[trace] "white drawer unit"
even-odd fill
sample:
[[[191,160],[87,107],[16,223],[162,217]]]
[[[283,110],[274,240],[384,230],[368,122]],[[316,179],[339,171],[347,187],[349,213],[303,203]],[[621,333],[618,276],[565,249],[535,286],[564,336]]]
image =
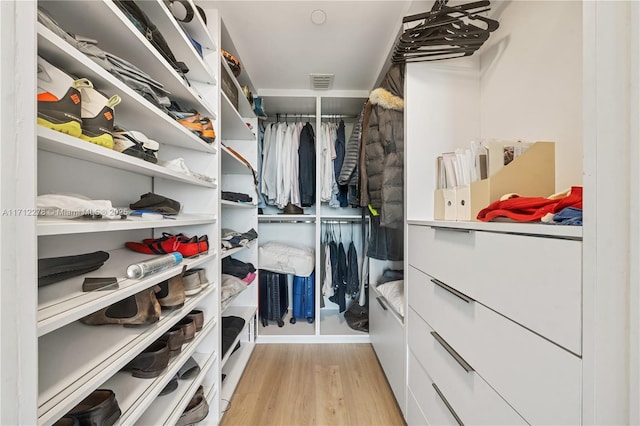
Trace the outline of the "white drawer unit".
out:
[[[526,421],[535,424],[580,424],[580,394],[581,360],[564,349],[546,340],[499,314],[477,303],[465,301],[457,295],[434,284],[427,275],[410,266],[409,277],[410,306],[464,359],[474,368],[476,372],[522,415]],[[413,345],[413,339],[409,338],[409,345]]]
[[[451,287],[480,303],[579,355],[582,353],[581,328],[582,313],[581,292],[581,241],[526,235],[516,235],[467,229],[410,225],[409,230],[409,264],[426,273],[443,285]]]
[[[458,407],[454,407],[448,400],[449,395],[446,395],[434,381],[420,364],[410,349],[408,360],[410,373],[408,377],[409,395],[414,398],[417,405],[418,411],[413,413],[414,417],[421,413],[427,425],[464,425],[457,412]],[[412,425],[408,418],[407,424]]]
[[[456,411],[463,423],[483,425],[526,425],[526,421],[474,371],[473,367],[464,360],[459,354],[412,309],[409,309],[408,328],[409,349],[414,353],[417,360],[428,372],[443,394],[446,394],[451,405],[456,407]]]
[[[410,224],[408,228],[407,315],[407,337],[409,352],[409,395],[413,395],[427,421],[431,424],[432,411],[438,415],[440,409],[427,407],[433,392],[421,385],[415,377],[425,373],[456,414],[456,419],[467,424],[580,424],[582,420],[582,292],[581,259],[582,243],[577,232],[564,232],[554,227],[526,225],[520,234],[517,226],[502,224],[457,224],[447,228],[447,222],[423,224]]]
[[[382,297],[371,287],[369,290],[370,299],[369,308],[370,334],[371,342],[389,383],[394,393],[397,402],[400,407],[405,407],[405,376],[406,366],[404,353],[401,351],[405,346],[405,334],[404,327],[399,317],[392,310],[388,305],[388,302]]]

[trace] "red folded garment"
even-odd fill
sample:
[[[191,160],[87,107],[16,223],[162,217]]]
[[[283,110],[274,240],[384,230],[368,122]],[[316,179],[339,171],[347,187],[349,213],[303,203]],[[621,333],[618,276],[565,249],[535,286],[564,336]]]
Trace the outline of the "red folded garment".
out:
[[[521,197],[519,196],[502,201],[498,201],[494,202],[487,207],[481,210],[478,214],[477,219],[481,221],[488,221],[500,217],[506,217],[516,221],[527,222],[536,221],[540,221],[542,217],[549,213],[556,213],[567,207],[582,208],[582,186],[573,186],[566,197],[554,199],[539,197]]]

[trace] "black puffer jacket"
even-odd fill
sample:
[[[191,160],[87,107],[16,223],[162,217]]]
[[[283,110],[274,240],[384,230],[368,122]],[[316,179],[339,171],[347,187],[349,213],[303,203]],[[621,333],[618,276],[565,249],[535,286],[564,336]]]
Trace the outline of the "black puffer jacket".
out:
[[[369,98],[370,106],[367,110],[368,118],[364,120],[367,126],[364,131],[365,159],[368,192],[370,205],[380,213],[380,226],[390,228],[402,228],[404,220],[403,216],[404,188],[403,170],[404,166],[404,103],[403,99],[404,77],[404,65],[394,65],[386,75],[380,87],[372,91]]]

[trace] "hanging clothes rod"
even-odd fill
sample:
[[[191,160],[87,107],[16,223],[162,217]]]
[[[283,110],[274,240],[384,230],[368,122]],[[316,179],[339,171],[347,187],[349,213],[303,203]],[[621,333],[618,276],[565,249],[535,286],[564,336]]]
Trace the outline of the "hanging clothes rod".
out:
[[[259,223],[300,223],[313,224],[317,221],[314,220],[310,220],[288,219],[260,219],[259,217]]]
[[[285,113],[275,113],[276,118],[297,118],[295,117],[303,118],[301,117],[308,118],[314,118],[318,116],[315,114],[307,114]],[[354,118],[354,119],[358,117],[358,115],[336,114],[323,114],[319,117],[324,118]]]

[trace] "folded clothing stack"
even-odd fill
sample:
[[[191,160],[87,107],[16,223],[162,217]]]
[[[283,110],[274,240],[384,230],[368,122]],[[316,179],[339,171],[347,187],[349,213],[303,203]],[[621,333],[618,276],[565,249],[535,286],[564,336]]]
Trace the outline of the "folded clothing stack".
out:
[[[253,201],[252,196],[251,198],[248,194],[226,191],[221,191],[221,198],[224,200],[235,202],[250,203]]]
[[[231,275],[240,279],[248,284],[252,283],[256,276],[256,269],[253,264],[241,261],[230,256],[223,258],[222,263],[222,273],[224,274]]]
[[[222,236],[221,239],[221,243],[222,249],[230,249],[249,245],[251,241],[255,240],[258,236],[257,232],[253,228],[246,232],[242,233],[229,229],[223,228],[221,231]]]

